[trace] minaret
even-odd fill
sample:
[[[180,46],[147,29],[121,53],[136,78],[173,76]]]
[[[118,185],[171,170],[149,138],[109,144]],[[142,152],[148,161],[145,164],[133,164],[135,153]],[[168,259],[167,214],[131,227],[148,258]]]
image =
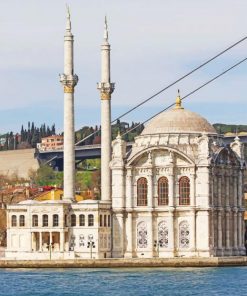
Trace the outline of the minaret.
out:
[[[64,88],[64,190],[63,199],[73,201],[75,196],[75,152],[74,147],[75,143],[74,132],[74,88],[78,81],[78,76],[74,74],[73,57],[73,36],[71,32],[71,27],[70,12],[67,6],[67,15],[66,30],[64,38],[64,74],[60,74],[60,81]]]
[[[110,45],[108,41],[108,31],[107,20],[105,16],[105,22],[104,37],[103,42],[101,46],[101,82],[97,84],[100,91],[101,99],[101,200],[106,201],[111,201],[111,173],[109,165],[111,158],[111,95],[114,90],[114,83],[111,83],[110,72]]]

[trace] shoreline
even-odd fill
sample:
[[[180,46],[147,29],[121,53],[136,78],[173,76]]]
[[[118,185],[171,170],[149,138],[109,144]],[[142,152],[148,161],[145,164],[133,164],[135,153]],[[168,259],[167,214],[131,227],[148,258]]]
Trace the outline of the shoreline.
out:
[[[242,256],[240,257],[223,257],[201,258],[155,258],[149,259],[139,258],[123,259],[125,258],[114,259],[86,259],[64,260],[24,260],[0,259],[0,268],[125,268],[123,267],[129,268],[148,267],[146,268],[169,267],[224,267],[243,266],[247,266],[247,257]]]

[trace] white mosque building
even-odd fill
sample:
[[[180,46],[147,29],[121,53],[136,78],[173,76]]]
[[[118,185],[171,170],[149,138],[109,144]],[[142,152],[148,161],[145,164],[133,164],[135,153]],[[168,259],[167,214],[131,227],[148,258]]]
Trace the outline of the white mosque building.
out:
[[[70,16],[68,11],[66,30],[64,42],[65,48],[64,73],[60,79],[64,89],[64,193],[60,200],[53,198],[44,201],[28,200],[7,207],[7,242],[6,257],[12,259],[62,259],[85,258],[112,258],[195,257],[236,256],[245,254],[244,235],[243,172],[245,168],[243,146],[238,137],[228,146],[224,145],[224,140],[203,117],[184,108],[178,95],[175,107],[158,115],[147,124],[141,135],[136,138],[130,152],[126,153],[126,144],[119,135],[111,144],[111,95],[114,89],[110,76],[110,46],[108,40],[108,31],[106,23],[104,34],[104,41],[101,47],[102,57],[102,79],[98,86],[101,97],[102,150],[101,157],[101,200],[87,200],[76,202],[74,184],[75,171],[74,142],[74,90],[79,78],[74,74],[73,57],[73,36],[71,32]]]

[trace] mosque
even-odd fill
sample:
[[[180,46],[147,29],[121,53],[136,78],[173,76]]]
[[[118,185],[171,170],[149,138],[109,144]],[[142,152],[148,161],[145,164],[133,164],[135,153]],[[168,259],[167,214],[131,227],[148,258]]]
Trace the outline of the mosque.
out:
[[[126,144],[119,135],[112,143],[111,138],[111,98],[114,88],[110,75],[110,49],[107,22],[105,26],[103,43],[101,47],[102,61],[101,81],[98,85],[101,99],[101,135],[102,139],[101,156],[101,200],[89,200],[79,201],[75,196],[74,115],[74,90],[79,78],[74,74],[73,55],[73,38],[69,11],[68,10],[64,43],[64,73],[60,77],[64,92],[64,192],[59,197],[51,196],[47,201],[27,200],[7,207],[7,242],[6,257],[12,259],[30,259],[35,260],[48,259],[111,258],[196,257],[237,256],[245,254],[244,236],[243,174],[245,167],[243,146],[237,136],[229,146],[225,146],[223,137],[217,134],[213,126],[201,116],[184,108],[179,95],[176,99],[175,107],[158,115],[147,124],[140,136],[136,137],[131,151],[126,152]]]

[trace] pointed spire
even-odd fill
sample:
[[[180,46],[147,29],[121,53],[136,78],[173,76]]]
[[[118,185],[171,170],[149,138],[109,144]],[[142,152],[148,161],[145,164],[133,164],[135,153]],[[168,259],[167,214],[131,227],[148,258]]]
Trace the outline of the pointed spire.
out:
[[[175,109],[183,109],[182,104],[181,105],[182,101],[180,95],[180,91],[178,88],[178,93],[175,103]]]
[[[104,34],[104,40],[107,41],[108,41],[108,28],[107,17],[105,14],[105,19]]]
[[[120,132],[120,130],[118,130],[118,133],[116,139],[119,139],[117,140],[122,139]]]
[[[67,15],[66,30],[67,32],[71,32],[71,26],[70,11],[69,7],[66,3]]]

